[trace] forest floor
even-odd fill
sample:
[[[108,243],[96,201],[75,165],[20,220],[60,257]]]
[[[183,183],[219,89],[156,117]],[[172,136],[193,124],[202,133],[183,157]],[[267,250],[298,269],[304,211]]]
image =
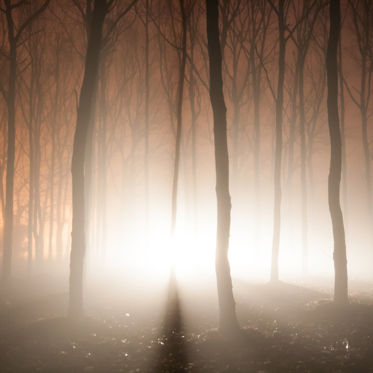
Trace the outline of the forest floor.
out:
[[[86,319],[74,324],[65,319],[68,297],[65,280],[45,275],[24,279],[13,280],[12,296],[0,293],[0,372],[155,372],[253,372],[257,373],[274,372],[373,372],[373,283],[350,282],[350,305],[345,308],[336,308],[332,302],[332,284],[313,279],[275,284],[255,284],[234,279],[234,289],[237,305],[237,313],[242,332],[237,339],[223,338],[216,329],[218,324],[218,312],[215,288],[208,295],[202,287],[192,286],[179,293],[179,304],[167,302],[160,292],[151,292],[144,296],[134,284],[127,283],[121,293],[117,289],[118,281],[109,282],[110,293],[105,287],[94,286],[86,291]]]

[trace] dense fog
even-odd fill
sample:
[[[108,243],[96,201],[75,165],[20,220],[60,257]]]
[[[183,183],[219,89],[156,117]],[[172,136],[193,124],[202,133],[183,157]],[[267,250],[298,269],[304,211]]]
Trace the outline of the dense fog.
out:
[[[369,0],[237,0],[233,1],[151,0],[48,0],[26,1],[4,0],[0,2],[0,167],[1,275],[0,312],[4,318],[0,325],[4,371],[71,371],[228,372],[362,371],[369,366],[370,333],[372,300],[373,220],[371,148],[372,137],[373,5]],[[143,350],[141,339],[147,339],[149,357]],[[120,350],[131,342],[131,353]],[[101,353],[99,345],[107,343],[109,347]],[[31,352],[29,338],[35,345]]]

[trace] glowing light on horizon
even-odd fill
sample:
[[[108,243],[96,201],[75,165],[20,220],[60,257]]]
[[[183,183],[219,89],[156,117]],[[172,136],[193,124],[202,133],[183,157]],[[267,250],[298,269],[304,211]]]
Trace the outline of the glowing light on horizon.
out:
[[[174,263],[177,275],[181,278],[190,278],[206,273],[213,274],[215,266],[216,231],[215,225],[216,217],[212,216],[199,226],[198,233],[194,231],[194,226],[183,217],[178,218],[174,244],[170,240],[170,226],[167,214],[159,214],[150,221],[149,238],[147,239],[143,230],[132,232],[134,239],[128,242],[125,250],[108,253],[107,264],[115,270],[128,271],[135,275],[147,277],[151,281],[156,281],[168,278],[172,264]],[[232,276],[267,281],[269,280],[271,260],[272,234],[272,226],[263,222],[260,231],[260,243],[256,242],[254,231],[255,224],[254,220],[246,222],[248,229],[239,226],[232,229],[230,240],[229,255]],[[301,276],[302,260],[302,250],[300,237],[290,237],[284,228],[282,233],[281,240],[279,266],[280,277],[295,276]],[[325,246],[328,237],[318,236],[320,237],[311,237],[309,244],[309,264],[310,272],[315,268],[321,271],[327,271],[332,270],[332,263],[324,252],[320,248]]]

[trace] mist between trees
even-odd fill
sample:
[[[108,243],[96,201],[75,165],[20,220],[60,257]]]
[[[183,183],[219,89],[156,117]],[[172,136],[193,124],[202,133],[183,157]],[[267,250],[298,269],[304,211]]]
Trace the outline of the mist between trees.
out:
[[[87,248],[78,255],[77,275],[82,286],[84,265],[88,277],[103,266],[122,271],[131,268],[149,266],[161,271],[173,261],[184,271],[213,269],[216,241],[216,170],[215,161],[223,152],[216,133],[226,132],[229,156],[229,190],[232,203],[229,246],[231,274],[275,280],[290,274],[333,273],[333,233],[328,204],[328,179],[330,163],[330,144],[327,104],[327,54],[330,22],[329,3],[323,0],[237,1],[219,1],[219,29],[224,100],[227,108],[226,130],[217,130],[210,101],[211,57],[209,61],[205,1],[134,1],[74,0],[18,1],[3,0],[1,4],[0,73],[0,142],[0,199],[1,205],[3,282],[10,283],[12,275],[67,271],[74,238],[70,231],[80,232],[76,246]],[[334,74],[340,86],[331,96],[338,100],[341,141],[341,199],[350,272],[361,274],[370,268],[372,258],[372,207],[371,144],[373,49],[373,6],[369,0],[341,2],[341,35]],[[73,226],[71,170],[81,187],[76,196],[80,226]],[[74,152],[79,166],[71,167]],[[79,114],[86,125],[79,128]]]

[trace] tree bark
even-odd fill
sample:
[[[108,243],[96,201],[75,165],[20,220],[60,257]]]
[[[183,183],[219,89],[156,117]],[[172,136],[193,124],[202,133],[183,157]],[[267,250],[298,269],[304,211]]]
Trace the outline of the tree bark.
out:
[[[329,207],[333,228],[334,248],[333,259],[334,257],[335,277],[334,302],[338,304],[348,304],[348,290],[347,265],[345,235],[342,211],[340,205],[340,187],[342,167],[342,145],[339,121],[338,104],[338,74],[337,55],[341,24],[340,15],[340,0],[331,0],[329,9],[330,19],[330,29],[326,60],[328,87],[327,106],[330,138],[331,144],[331,153],[330,170],[328,182],[328,195]]]
[[[207,35],[208,41],[208,48],[210,68],[210,96],[213,113],[214,123],[214,131],[215,153],[217,209],[217,227],[216,260],[215,264],[216,268],[217,286],[219,302],[220,316],[220,331],[225,334],[229,334],[237,332],[239,328],[237,322],[228,255],[229,246],[231,201],[229,190],[229,164],[227,138],[227,132],[226,107],[223,92],[222,67],[222,57],[219,36],[219,17],[218,0],[206,0]]]

